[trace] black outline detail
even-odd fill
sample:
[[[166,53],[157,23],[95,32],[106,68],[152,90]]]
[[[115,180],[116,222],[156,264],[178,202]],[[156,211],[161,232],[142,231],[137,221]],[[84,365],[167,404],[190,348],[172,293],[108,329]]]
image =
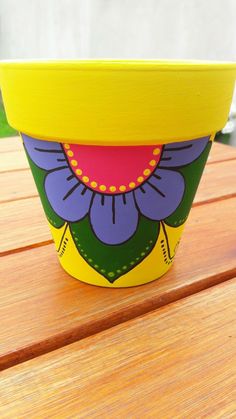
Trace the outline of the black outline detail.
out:
[[[78,183],[76,183],[66,194],[63,198],[62,200],[65,201],[74,191],[75,190],[80,186],[80,182]]]
[[[163,229],[164,234],[166,241],[167,248],[168,254],[169,259],[172,260],[174,258],[175,254],[172,256],[171,257],[169,244],[168,237],[165,227],[164,222],[164,221],[160,221],[160,223]]]
[[[41,169],[46,171],[46,175],[45,178],[46,178],[48,174],[53,173],[57,171],[63,170],[64,169],[68,169],[68,166],[60,166],[62,167],[58,167],[53,169],[48,170],[44,169]],[[38,167],[40,168],[39,165]]]
[[[64,153],[64,151],[62,150],[56,150],[50,149],[52,150],[48,149],[42,149],[37,147],[33,147],[34,149],[35,150],[41,152],[56,153]]]
[[[160,180],[163,178],[155,173],[153,173],[152,176],[153,176],[159,180]]]
[[[87,191],[87,187],[85,185],[81,193],[82,196],[85,195],[86,191]]]
[[[170,147],[169,149],[167,144],[166,151],[180,151],[184,149],[188,149],[192,147],[194,145],[192,144],[188,144],[188,145],[181,147]],[[189,141],[194,141],[192,140],[191,140]]]
[[[59,246],[57,250],[58,254],[59,253],[63,240],[67,229],[69,225],[69,222],[66,222],[66,225],[60,241]]]
[[[209,140],[210,138],[210,136],[207,137],[201,137],[204,138],[208,138],[208,140],[205,146],[201,152],[195,159],[188,163],[184,164],[180,166],[163,167],[161,164],[161,160],[163,160],[162,157],[159,161],[158,169],[166,170],[179,171],[180,169],[185,167],[195,162],[202,154],[210,143],[211,147],[213,142]],[[185,142],[190,141],[195,141],[193,140],[188,140]],[[198,139],[196,139],[196,141],[202,139],[200,138]],[[164,151],[164,146],[163,149]],[[210,148],[209,151],[210,153]]]
[[[115,198],[116,197],[112,196],[112,223],[115,224],[115,215],[116,217],[115,210]]]
[[[90,214],[91,209],[95,196],[95,194],[93,190],[92,195],[89,207],[88,212],[86,215],[86,216]],[[84,216],[83,219],[85,218]]]
[[[62,249],[59,254],[59,257],[62,257],[64,254],[66,250],[68,243],[68,238],[65,238],[63,241],[63,245]]]
[[[89,222],[92,231],[95,236],[102,244],[110,246],[117,246],[122,245],[131,239],[135,234],[139,224],[140,218],[142,216],[143,216],[138,209],[137,206],[135,199],[134,197],[134,204],[137,210],[138,215],[137,224],[136,228],[134,232],[129,238],[122,242],[117,244],[113,244],[109,243],[110,244],[105,243],[99,239],[97,235],[94,230],[91,219],[90,214],[90,213],[94,198],[96,194],[95,192],[94,195],[91,200],[91,204],[88,212],[86,215],[86,216],[88,215]],[[133,193],[133,191],[129,191],[131,192],[126,193],[126,195],[129,193]],[[150,220],[153,221],[159,222],[158,220]],[[110,196],[112,195],[108,195],[109,197]],[[103,195],[106,196],[107,196],[107,195]],[[85,218],[84,216],[83,219]],[[80,221],[79,219],[78,221]]]
[[[90,212],[93,200],[94,200],[95,195],[94,191],[91,190],[92,196],[91,195],[91,200],[89,206],[88,211],[83,217],[72,221],[73,220],[67,220],[63,218],[55,211],[47,194],[45,184],[47,177],[50,172],[45,170],[46,169],[41,169],[44,170],[46,172],[43,184],[44,191],[48,201],[52,209],[58,217],[62,219],[65,223],[75,223],[83,220]],[[71,169],[71,168],[66,166],[67,169],[72,173],[74,178],[79,182],[80,182],[74,175],[74,174]],[[61,169],[57,169],[55,170],[51,170],[51,172],[56,172],[54,171],[59,170]],[[79,184],[83,184],[85,186],[82,182]],[[90,190],[91,189],[87,188],[88,189]]]
[[[151,183],[148,181],[146,182],[157,192],[164,198],[167,196],[155,186]]]

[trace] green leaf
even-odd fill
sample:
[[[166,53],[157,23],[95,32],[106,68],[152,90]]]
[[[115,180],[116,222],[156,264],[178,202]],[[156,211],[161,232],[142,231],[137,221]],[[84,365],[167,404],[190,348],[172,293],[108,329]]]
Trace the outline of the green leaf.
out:
[[[35,182],[39,193],[44,210],[48,220],[50,224],[57,228],[60,228],[66,222],[58,216],[54,211],[49,202],[46,195],[44,187],[44,183],[47,172],[44,170],[35,165],[35,164],[30,158],[26,150],[25,150],[29,163]]]
[[[205,165],[212,143],[213,142],[209,142],[204,150],[198,158],[192,163],[186,166],[179,169],[178,170],[183,176],[185,180],[185,190],[183,198],[180,204],[176,210],[172,215],[165,219],[165,223],[170,225],[176,227],[184,223],[187,218],[201,178]]]
[[[122,275],[129,271],[142,261],[152,250],[157,240],[159,233],[160,223],[149,220],[142,216],[140,216],[138,228],[133,236],[125,243],[118,245],[107,245],[103,243],[96,237],[91,228],[88,216],[79,222],[70,224],[70,229],[78,250],[81,255],[91,266],[105,277],[112,283]]]

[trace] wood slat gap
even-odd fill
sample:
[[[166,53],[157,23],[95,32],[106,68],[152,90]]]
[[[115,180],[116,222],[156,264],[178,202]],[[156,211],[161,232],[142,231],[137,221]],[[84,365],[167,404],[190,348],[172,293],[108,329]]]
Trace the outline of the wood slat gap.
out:
[[[192,206],[193,207],[201,206],[204,205],[225,200],[236,197],[236,192],[234,193],[230,193],[232,194],[225,195],[218,197],[209,199],[199,202],[194,202]]]
[[[231,157],[233,158],[228,158],[220,160],[214,161],[207,161],[207,163],[205,164],[210,165],[215,164],[222,163],[234,160],[236,160],[236,157]]]
[[[112,417],[118,418],[141,417],[167,418],[235,418],[235,365],[236,355],[233,328],[235,323],[234,302],[236,290],[236,283],[234,279],[180,301],[118,326],[23,364],[2,372],[0,388],[1,401],[0,416],[5,418],[12,417],[22,418],[35,416],[35,410],[38,417],[74,417],[103,418]]]
[[[221,274],[213,275],[207,279],[210,281],[206,284],[204,279],[197,284],[191,284],[185,287],[184,293],[182,289],[180,294],[166,294],[164,298],[150,298],[146,300],[141,304],[127,307],[127,309],[120,310],[105,318],[83,324],[83,327],[78,326],[58,334],[51,339],[46,339],[40,342],[39,344],[29,345],[20,348],[13,353],[6,354],[4,357],[0,358],[0,371],[2,371],[40,356],[54,351],[61,348],[112,328],[116,326],[145,315],[155,311],[163,307],[185,299],[222,283],[232,280],[236,275],[236,268],[235,268]]]
[[[20,201],[33,198],[37,198],[38,196],[38,194],[33,194],[28,196],[17,198],[9,199],[0,201],[0,204],[4,204],[6,203]]]
[[[25,251],[34,249],[35,248],[46,246],[53,243],[53,242],[52,238],[51,240],[48,240],[32,244],[25,246],[24,246],[17,248],[4,251],[3,250],[0,254],[2,256],[8,256],[12,254],[20,253]]]

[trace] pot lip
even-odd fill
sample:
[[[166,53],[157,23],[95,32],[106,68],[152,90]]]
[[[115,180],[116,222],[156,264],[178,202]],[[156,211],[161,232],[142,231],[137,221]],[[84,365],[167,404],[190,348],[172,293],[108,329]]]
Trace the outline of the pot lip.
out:
[[[0,60],[0,68],[34,70],[75,70],[80,71],[84,70],[105,71],[131,71],[129,70],[138,71],[203,71],[226,70],[236,71],[236,62],[230,61],[216,61],[194,60],[178,60],[134,59],[111,59],[61,60],[24,60],[18,59],[16,60]]]
[[[234,82],[236,77],[236,63],[197,61],[124,60],[83,60],[21,61],[17,60],[0,62],[0,82],[9,125],[24,133],[43,140],[56,141],[60,138],[63,142],[104,145],[135,145],[146,144],[167,143],[195,138],[216,132],[225,125],[232,98]]]

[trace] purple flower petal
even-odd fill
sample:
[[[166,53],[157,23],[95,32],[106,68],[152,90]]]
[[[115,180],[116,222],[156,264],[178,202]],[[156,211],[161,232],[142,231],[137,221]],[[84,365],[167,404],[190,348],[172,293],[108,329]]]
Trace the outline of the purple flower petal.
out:
[[[52,142],[34,139],[24,134],[22,134],[23,141],[26,149],[30,157],[37,166],[41,168],[46,170],[50,170],[64,166],[68,166],[64,153],[60,144],[56,142]]]
[[[209,136],[205,137],[199,139],[188,141],[173,143],[165,145],[159,164],[159,167],[177,167],[186,165],[192,162],[198,158],[205,148],[209,140]]]
[[[45,188],[46,194],[51,205],[55,212],[62,218],[67,221],[75,222],[80,220],[88,213],[93,192],[92,192],[73,175],[70,169],[66,168],[49,173],[46,177],[45,182]]]
[[[92,227],[97,237],[104,243],[113,245],[122,243],[129,239],[135,232],[138,224],[138,211],[137,211],[132,193],[125,194],[112,196],[96,194],[91,207],[90,218]]]
[[[185,185],[183,176],[179,173],[174,171],[163,169],[156,169],[155,173],[150,177],[150,179],[134,191],[136,202],[142,214],[148,218],[155,220],[160,220],[164,219],[174,212],[180,203],[184,193]]]

